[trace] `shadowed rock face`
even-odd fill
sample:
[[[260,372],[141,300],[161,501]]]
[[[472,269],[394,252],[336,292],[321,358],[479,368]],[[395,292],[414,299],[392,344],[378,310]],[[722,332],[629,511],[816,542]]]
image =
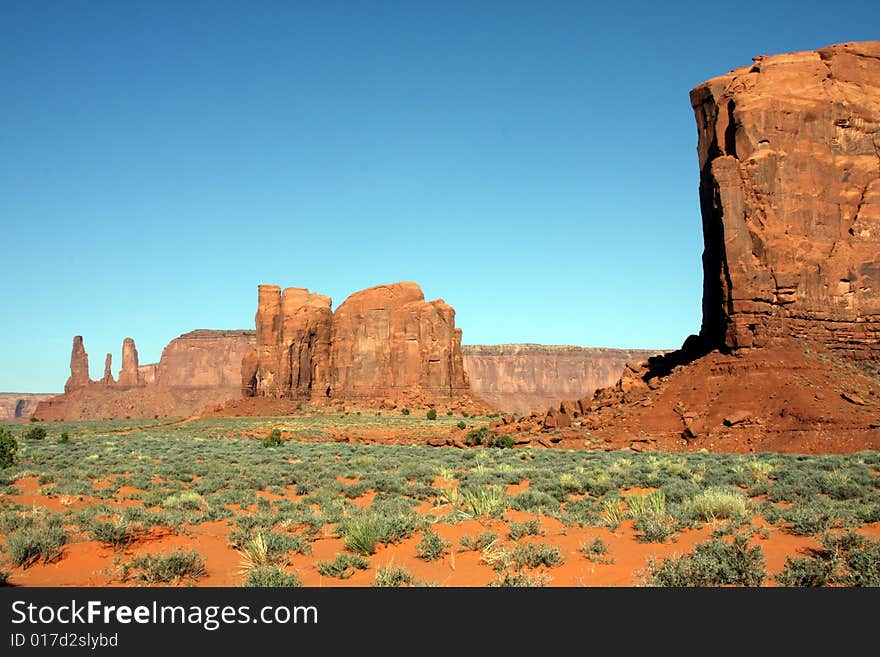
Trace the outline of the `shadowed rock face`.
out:
[[[816,51],[755,58],[753,64],[701,84],[690,92],[699,134],[700,192],[705,247],[702,337],[710,348],[734,349],[765,346],[773,337],[795,337],[816,341],[852,359],[880,359],[880,41],[835,45]]]
[[[468,391],[460,350],[461,331],[454,326],[454,310],[441,300],[426,302],[419,286],[414,283],[404,282],[367,289],[352,295],[333,313],[330,298],[301,288],[287,288],[282,292],[278,286],[260,285],[256,319],[256,348],[242,359],[242,389],[245,395],[309,399],[334,398],[381,398],[399,393],[424,394],[430,397],[448,397]]]
[[[620,376],[627,362],[639,362],[663,350],[635,350],[525,344],[503,345],[462,345],[464,366],[473,392],[496,408],[521,413],[545,409],[549,406],[558,404],[560,399],[578,399],[591,396],[597,388],[612,385]]]
[[[55,393],[0,393],[0,421],[7,422],[18,420],[27,420],[32,416],[39,403],[55,396]]]

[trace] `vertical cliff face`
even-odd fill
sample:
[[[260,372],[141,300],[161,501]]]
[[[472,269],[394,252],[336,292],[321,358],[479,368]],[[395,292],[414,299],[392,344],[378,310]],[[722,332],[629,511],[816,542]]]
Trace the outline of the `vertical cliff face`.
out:
[[[90,382],[88,355],[85,350],[82,336],[74,336],[70,362],[70,369],[71,373],[65,385],[65,392],[69,392],[73,390],[87,386]]]
[[[579,399],[590,396],[598,388],[611,385],[619,379],[627,362],[639,362],[663,350],[634,350],[524,344],[503,345],[466,345],[462,347],[463,358],[472,391],[498,409],[522,413],[543,410],[563,399]]]
[[[246,330],[195,330],[175,338],[163,349],[159,363],[139,367],[141,382],[148,385],[153,382],[161,387],[182,388],[215,388],[238,389],[240,384],[240,370],[242,358],[255,344],[254,332]]]
[[[698,152],[701,171],[700,193],[705,249],[702,335],[710,347],[733,349],[765,346],[773,337],[797,337],[818,341],[844,355],[858,359],[880,359],[880,41],[831,46],[817,51],[754,58],[754,66],[742,68],[703,83],[690,92],[699,134]]]
[[[303,399],[383,397],[405,392],[447,397],[468,391],[460,349],[461,331],[454,326],[454,310],[442,300],[426,302],[419,285],[405,282],[374,287],[351,295],[332,313],[330,298],[301,288],[288,288],[282,292],[278,286],[259,285],[255,349],[242,357],[242,389],[245,395],[276,397],[294,397]]]
[[[419,286],[411,281],[370,288],[353,294],[340,305],[333,316],[331,347],[331,393],[337,397],[379,397],[403,391],[419,391],[435,396],[450,396],[468,391],[460,349],[461,332],[454,325],[454,310],[442,300],[426,302]]]
[[[311,292],[303,288],[288,288],[283,291],[276,285],[259,285],[256,319],[256,351],[244,357],[241,370],[243,391],[247,394],[272,397],[295,397],[303,399],[327,395],[330,374],[331,302],[329,297]]]

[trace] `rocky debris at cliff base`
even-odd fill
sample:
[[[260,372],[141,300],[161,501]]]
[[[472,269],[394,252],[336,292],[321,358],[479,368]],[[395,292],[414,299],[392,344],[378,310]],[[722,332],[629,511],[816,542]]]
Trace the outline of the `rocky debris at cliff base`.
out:
[[[760,349],[742,350],[730,355],[715,350],[690,362],[639,364],[640,379],[657,381],[655,387],[629,385],[622,379],[617,385],[597,392],[587,412],[564,429],[547,422],[547,417],[558,419],[562,413],[558,408],[543,416],[534,414],[519,421],[517,430],[534,437],[560,437],[560,446],[612,449],[683,451],[699,450],[739,452],[773,451],[803,453],[848,452],[880,448],[880,433],[876,429],[876,414],[871,406],[880,396],[880,380],[866,368],[819,345],[792,339],[776,338]],[[840,392],[866,402],[864,406],[846,400]]]

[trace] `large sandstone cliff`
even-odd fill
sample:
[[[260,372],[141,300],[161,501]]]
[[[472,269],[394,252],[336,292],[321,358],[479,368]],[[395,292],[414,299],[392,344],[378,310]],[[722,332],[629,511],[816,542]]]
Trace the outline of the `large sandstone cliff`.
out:
[[[56,396],[54,393],[0,393],[0,422],[7,422],[19,420],[28,420],[33,414],[40,402]]]
[[[697,124],[704,253],[703,323],[699,336],[689,336],[680,350],[628,367],[615,385],[600,390],[574,414],[565,412],[571,403],[523,423],[520,432],[535,424],[562,442],[607,448],[822,452],[880,449],[880,424],[876,420],[880,393],[875,368],[880,352],[880,42],[842,44],[813,51],[754,58],[754,64],[713,79],[690,91]]]
[[[817,341],[838,352],[857,359],[880,359],[880,41],[837,45],[814,51],[755,58],[753,66],[740,68],[697,86],[690,94],[698,129],[698,154],[701,173],[700,192],[705,247],[702,335],[711,347],[733,349],[764,346],[774,337],[795,337]]]
[[[626,363],[642,361],[663,350],[638,350],[528,344],[508,344],[504,345],[462,345],[462,352],[472,391],[491,405],[502,410],[522,413],[544,409],[562,399],[578,399],[592,395],[597,388],[612,385],[620,376]]]

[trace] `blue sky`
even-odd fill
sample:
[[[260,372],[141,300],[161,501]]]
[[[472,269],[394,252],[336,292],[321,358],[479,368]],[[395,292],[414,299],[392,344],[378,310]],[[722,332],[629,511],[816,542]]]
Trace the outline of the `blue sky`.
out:
[[[195,328],[252,328],[259,283],[306,287],[331,296],[336,306],[357,289],[400,280],[418,281],[429,299],[441,297],[455,307],[466,344],[525,342],[616,347],[675,347],[699,328],[702,275],[696,132],[687,92],[704,80],[750,63],[751,57],[879,37],[880,2],[849,2],[845,11],[831,11],[827,2],[738,4],[720,3],[457,2],[0,2],[0,232],[3,244],[0,271],[6,292],[0,332],[0,391],[58,391],[67,377],[71,337],[83,334],[95,379],[109,350],[118,371],[123,337],[135,338],[142,363],[156,361],[168,340]]]

